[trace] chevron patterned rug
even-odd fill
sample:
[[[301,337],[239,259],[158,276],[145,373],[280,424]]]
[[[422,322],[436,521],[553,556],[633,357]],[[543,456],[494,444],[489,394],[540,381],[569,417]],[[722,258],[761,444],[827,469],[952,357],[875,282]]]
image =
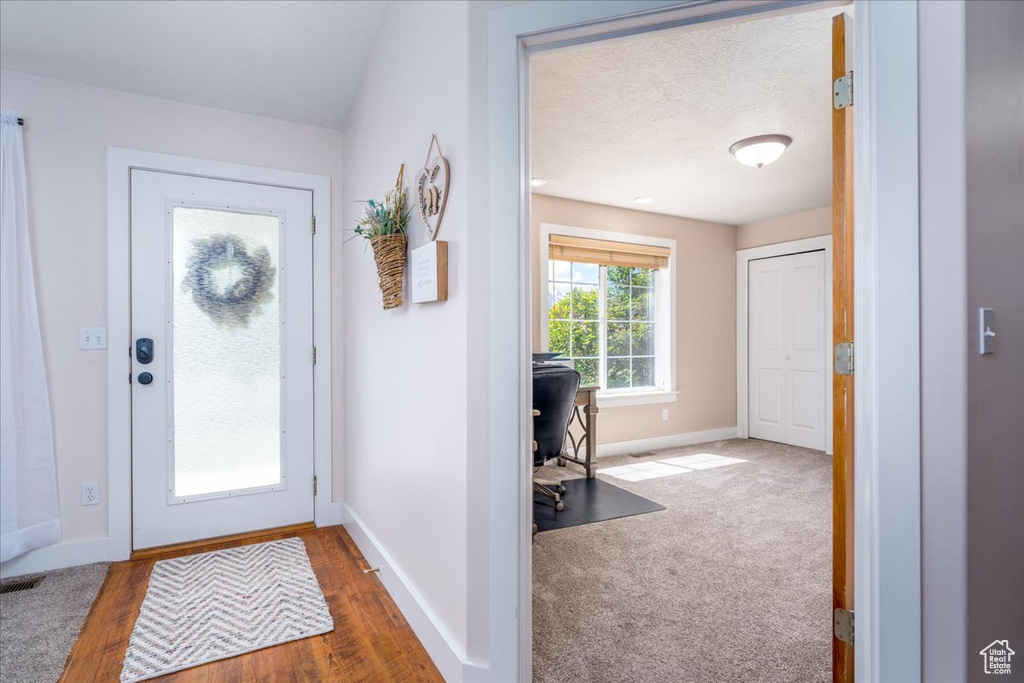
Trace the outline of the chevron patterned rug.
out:
[[[140,681],[267,647],[332,631],[334,623],[301,539],[290,539],[227,549],[157,562],[151,574],[148,589],[128,645],[120,680],[124,683]]]

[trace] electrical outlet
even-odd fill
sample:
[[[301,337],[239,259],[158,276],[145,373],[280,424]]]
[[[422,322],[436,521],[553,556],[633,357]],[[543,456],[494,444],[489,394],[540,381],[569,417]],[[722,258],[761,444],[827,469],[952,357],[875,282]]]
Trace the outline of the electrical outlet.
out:
[[[79,327],[79,348],[83,350],[101,350],[107,348],[107,328],[103,327]]]
[[[99,503],[99,492],[98,483],[95,482],[81,483],[81,505],[85,506],[98,505]]]
[[[663,421],[667,421],[669,416],[669,410],[667,409],[663,409],[662,412],[662,419]]]

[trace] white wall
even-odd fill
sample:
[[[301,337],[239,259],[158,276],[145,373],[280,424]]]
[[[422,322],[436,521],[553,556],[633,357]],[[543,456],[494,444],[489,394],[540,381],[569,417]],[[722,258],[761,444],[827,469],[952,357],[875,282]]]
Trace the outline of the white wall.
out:
[[[469,185],[468,152],[468,7],[466,3],[391,2],[343,132],[345,181],[341,227],[351,231],[364,207],[357,201],[379,197],[394,184],[399,165],[404,163],[411,197],[415,174],[423,163],[432,133],[436,133],[451,168],[451,192],[438,238],[449,242],[449,300],[443,303],[409,304],[399,309],[383,311],[371,249],[360,237],[344,246],[344,405],[345,499],[355,519],[353,534],[367,555],[383,557],[390,566],[381,578],[409,616],[398,594],[409,590],[457,658],[465,659],[467,648],[467,517],[486,510],[470,511],[467,499],[467,317],[468,313],[467,252]],[[446,677],[455,676],[417,621],[409,619]],[[410,247],[421,246],[428,238],[415,210],[410,227]]]
[[[333,180],[333,225],[340,225],[341,134],[337,131],[201,107],[6,71],[0,72],[0,106],[20,111],[26,122],[24,129],[29,198],[29,221],[53,416],[62,525],[65,541],[106,536],[108,516],[104,489],[107,478],[107,353],[78,350],[77,327],[106,325],[107,229],[106,147],[121,147],[331,176]],[[80,507],[80,482],[100,481],[101,505]],[[340,451],[335,448],[335,482],[340,484]],[[335,353],[341,354],[339,334],[334,338]],[[126,350],[109,351],[120,359]]]

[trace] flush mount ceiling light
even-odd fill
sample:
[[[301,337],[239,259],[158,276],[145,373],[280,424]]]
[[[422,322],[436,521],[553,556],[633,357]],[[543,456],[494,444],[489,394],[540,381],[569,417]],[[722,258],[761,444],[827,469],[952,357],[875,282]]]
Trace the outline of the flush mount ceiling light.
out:
[[[635,197],[632,201],[637,204],[649,204],[655,201],[654,197],[648,196],[638,196],[640,197]]]
[[[789,136],[778,134],[770,134],[751,137],[738,141],[729,148],[729,152],[742,164],[749,166],[760,168],[779,159],[793,140]]]
[[[547,179],[536,177],[530,179],[530,187],[540,187],[548,183]]]

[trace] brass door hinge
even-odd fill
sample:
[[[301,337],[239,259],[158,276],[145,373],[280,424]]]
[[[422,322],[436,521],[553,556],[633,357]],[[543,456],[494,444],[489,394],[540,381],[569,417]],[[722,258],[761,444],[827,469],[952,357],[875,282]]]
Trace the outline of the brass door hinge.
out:
[[[312,350],[312,363],[315,365],[317,362],[317,350],[315,346],[314,346]]]
[[[312,216],[312,234],[315,235],[316,231],[316,220],[315,216],[316,215]]]
[[[314,474],[313,481],[313,495],[316,496],[318,487],[317,482],[317,478]]]

